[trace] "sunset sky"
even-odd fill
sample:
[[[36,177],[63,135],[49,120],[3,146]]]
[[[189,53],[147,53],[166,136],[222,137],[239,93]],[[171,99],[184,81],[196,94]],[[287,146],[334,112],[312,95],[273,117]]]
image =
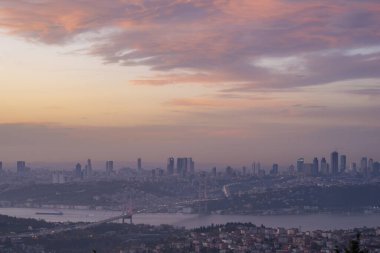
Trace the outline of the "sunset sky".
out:
[[[88,159],[134,161],[138,156],[148,161],[164,162],[168,156],[192,156],[196,162],[246,165],[259,160],[265,164],[276,162],[287,166],[301,156],[309,160],[316,156],[326,156],[335,149],[348,155],[350,160],[357,160],[364,154],[380,160],[380,0],[323,0],[319,1],[281,0],[25,0],[0,0],[0,160],[55,161],[72,161]]]

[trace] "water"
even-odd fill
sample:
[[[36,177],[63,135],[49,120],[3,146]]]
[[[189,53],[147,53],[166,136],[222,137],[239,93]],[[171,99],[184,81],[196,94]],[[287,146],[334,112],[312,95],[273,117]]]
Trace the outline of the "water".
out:
[[[284,215],[266,216],[244,215],[207,215],[185,214],[173,214],[160,213],[156,214],[135,214],[132,221],[136,224],[144,223],[145,224],[156,225],[167,224],[181,227],[192,228],[214,224],[224,224],[228,222],[251,222],[257,225],[263,225],[269,227],[300,228],[304,231],[322,229],[322,230],[343,229],[362,227],[380,227],[380,214],[321,214],[299,215]],[[51,212],[57,210],[52,210],[28,208],[0,208],[0,214],[23,218],[29,218],[42,219],[52,222],[93,222],[103,220],[112,217],[120,215],[120,212],[113,211],[93,210],[78,210],[70,209],[58,210],[63,212],[63,215],[36,215],[36,212]]]

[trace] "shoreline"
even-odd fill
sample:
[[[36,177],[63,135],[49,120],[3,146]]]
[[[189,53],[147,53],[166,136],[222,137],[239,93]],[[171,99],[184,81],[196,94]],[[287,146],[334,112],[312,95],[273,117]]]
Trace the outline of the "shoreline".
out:
[[[190,212],[172,211],[150,211],[138,211],[134,214],[171,214],[198,215],[196,214],[205,215],[217,215],[226,216],[230,215],[253,216],[282,216],[289,215],[287,216],[314,215],[344,215],[348,216],[353,215],[363,215],[380,214],[380,208],[358,208],[358,210],[325,210],[321,211],[311,210],[306,211],[304,210],[293,210],[289,211],[277,210],[262,210],[255,212],[230,212],[221,210],[205,213]],[[24,209],[47,210],[60,210],[93,211],[120,212],[122,211],[122,209],[109,207],[99,206],[94,207],[90,206],[78,205],[42,205],[38,206],[22,205],[17,205],[13,206],[0,206],[0,209]]]

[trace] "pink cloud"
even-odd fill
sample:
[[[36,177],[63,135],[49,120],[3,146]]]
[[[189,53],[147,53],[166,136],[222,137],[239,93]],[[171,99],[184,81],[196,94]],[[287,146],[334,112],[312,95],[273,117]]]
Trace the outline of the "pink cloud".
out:
[[[378,45],[380,38],[380,3],[376,1],[337,0],[328,2],[277,0],[237,1],[229,0],[195,1],[180,0],[174,1],[165,0],[149,1],[136,0],[130,1],[83,0],[45,1],[17,1],[5,0],[0,3],[0,27],[7,30],[11,34],[48,43],[69,43],[76,36],[84,33],[101,31],[103,29],[118,30],[93,42],[93,47],[88,49],[88,53],[102,58],[105,62],[126,65],[145,65],[161,72],[158,76],[130,81],[134,84],[159,85],[180,83],[221,84],[230,83],[234,88],[251,89],[274,87],[283,88],[329,83],[334,81],[372,77],[379,78],[380,73],[374,69],[380,63],[376,60],[371,60],[371,54],[363,57],[345,55],[345,51],[355,48],[363,48]],[[291,73],[276,73],[271,70],[251,64],[258,59],[269,57],[303,57],[306,68],[303,79]],[[326,69],[323,64],[328,61],[340,63]],[[342,71],[362,69],[365,65],[366,71],[352,71],[346,74]],[[172,74],[177,70],[185,71],[192,74]]]

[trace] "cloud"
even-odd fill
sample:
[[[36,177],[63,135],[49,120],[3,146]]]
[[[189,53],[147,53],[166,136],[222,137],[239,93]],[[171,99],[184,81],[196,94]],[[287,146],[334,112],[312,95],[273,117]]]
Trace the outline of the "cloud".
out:
[[[223,106],[223,102],[222,104],[221,101],[213,100],[215,99],[203,98],[184,98],[182,99],[174,99],[170,101],[169,101],[165,104],[172,106],[176,106],[195,107],[199,107],[197,106],[204,107],[216,107]]]
[[[221,73],[203,73],[191,74],[185,73],[179,74],[177,73],[175,74],[157,75],[150,78],[138,79],[134,80],[130,80],[129,83],[133,85],[145,85],[158,86],[174,84],[185,83],[189,84],[200,83],[204,84],[204,85],[224,82],[226,83],[231,82],[234,80],[227,77],[229,76],[225,76]]]
[[[367,78],[379,78],[380,73],[375,69],[379,64],[379,54],[347,55],[347,51],[359,48],[369,48],[379,46],[380,36],[380,3],[376,1],[339,0],[326,2],[278,0],[236,1],[231,0],[193,1],[181,0],[171,1],[167,0],[147,1],[140,0],[126,1],[89,0],[41,1],[17,1],[5,0],[0,3],[0,27],[11,34],[50,44],[72,43],[78,35],[97,34],[96,39],[89,38],[91,47],[87,49],[88,54],[100,57],[106,62],[129,66],[143,65],[149,67],[157,73],[150,77],[130,81],[134,85],[160,85],[184,83],[210,84],[214,85],[225,84],[248,91],[252,89],[275,88],[281,89],[323,84],[337,81]]]
[[[346,91],[347,92],[352,94],[361,95],[365,95],[371,97],[375,97],[380,96],[380,88],[362,88],[360,89],[354,89]]]

